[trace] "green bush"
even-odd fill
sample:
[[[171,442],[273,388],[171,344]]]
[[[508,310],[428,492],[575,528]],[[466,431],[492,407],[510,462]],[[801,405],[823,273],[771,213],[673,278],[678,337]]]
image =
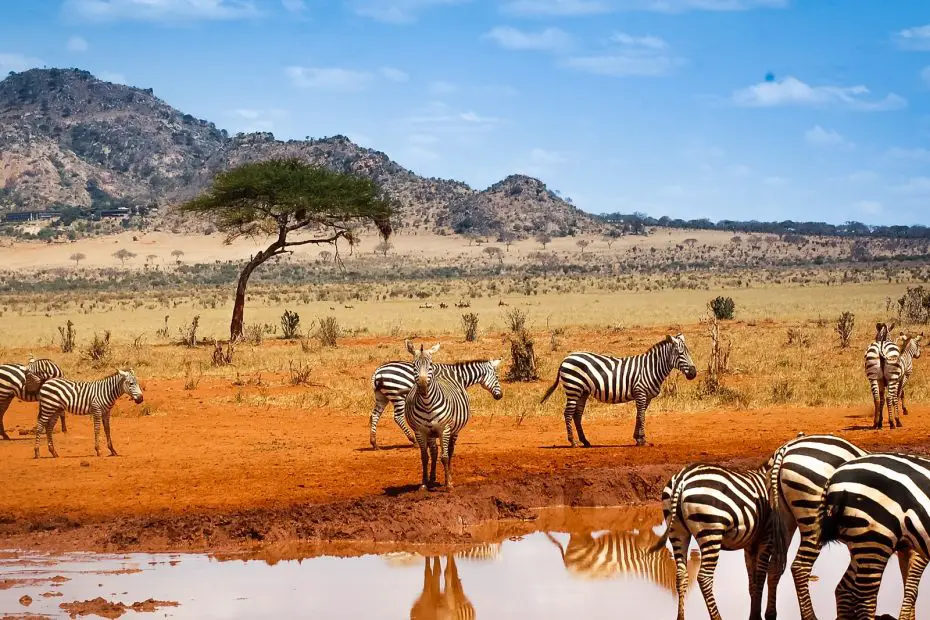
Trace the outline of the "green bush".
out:
[[[715,316],[718,320],[728,320],[733,319],[735,312],[735,301],[730,297],[718,296],[710,302],[710,307]]]

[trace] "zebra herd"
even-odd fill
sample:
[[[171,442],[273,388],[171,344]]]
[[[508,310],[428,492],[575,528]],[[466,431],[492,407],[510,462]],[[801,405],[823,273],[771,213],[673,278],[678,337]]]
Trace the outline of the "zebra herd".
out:
[[[95,381],[77,381],[64,378],[61,368],[49,359],[35,359],[30,356],[28,364],[24,365],[9,363],[0,365],[0,437],[10,440],[3,425],[3,417],[14,397],[26,402],[39,402],[39,411],[35,434],[34,458],[39,458],[39,443],[42,433],[46,435],[49,452],[54,457],[59,457],[53,441],[53,430],[57,420],[61,420],[62,432],[67,432],[65,414],[92,415],[94,427],[95,453],[100,456],[100,428],[104,429],[108,448],[111,456],[118,455],[112,443],[110,427],[110,412],[117,399],[125,394],[138,404],[143,403],[143,394],[133,370],[126,371],[117,369],[114,374]]]
[[[888,420],[889,428],[902,427],[898,413],[899,407],[906,416],[908,412],[904,403],[905,388],[913,369],[913,360],[920,357],[920,342],[923,335],[911,336],[902,333],[895,342],[888,339],[889,334],[894,328],[894,323],[890,328],[880,321],[876,326],[876,334],[874,340],[867,349],[865,357],[865,368],[866,376],[869,381],[873,397],[874,411],[873,428],[878,429],[882,428],[883,414],[887,396]]]
[[[930,460],[911,455],[870,453],[841,438],[830,435],[801,436],[782,445],[765,464],[754,470],[745,471],[708,464],[690,464],[673,475],[661,493],[666,532],[651,550],[656,552],[670,540],[675,561],[679,602],[678,619],[683,620],[688,581],[687,552],[692,538],[696,539],[701,556],[697,580],[712,620],[720,619],[713,593],[713,575],[721,549],[745,551],[751,605],[750,620],[762,619],[762,586],[769,583],[765,619],[776,618],[776,588],[786,564],[787,548],[796,528],[800,530],[801,544],[791,567],[802,620],[817,620],[808,589],[812,567],[825,543],[842,542],[850,549],[850,565],[835,591],[838,619],[873,620],[881,577],[892,554],[897,553],[905,588],[899,620],[914,620],[918,585],[930,558]]]

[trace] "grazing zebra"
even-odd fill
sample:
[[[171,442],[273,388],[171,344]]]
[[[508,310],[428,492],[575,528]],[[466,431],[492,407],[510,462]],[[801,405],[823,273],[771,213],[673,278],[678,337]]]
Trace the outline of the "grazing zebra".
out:
[[[650,403],[659,393],[663,382],[674,368],[678,368],[689,380],[695,379],[697,372],[683,335],[679,333],[675,336],[668,336],[642,354],[621,358],[611,357],[588,352],[574,352],[565,357],[560,364],[555,382],[547,391],[542,399],[541,404],[549,398],[561,380],[566,394],[564,416],[568,440],[572,447],[578,447],[571,430],[573,421],[583,447],[591,446],[584,433],[582,426],[582,416],[589,395],[604,403],[621,403],[635,400],[637,413],[634,437],[637,446],[645,445],[645,414]]]
[[[750,620],[761,619],[761,601],[765,578],[771,562],[774,573],[784,568],[786,552],[783,538],[770,535],[784,526],[778,523],[770,526],[770,520],[780,521],[779,513],[771,510],[769,496],[769,473],[767,464],[753,471],[739,471],[715,465],[691,464],[671,477],[662,493],[663,515],[668,527],[662,537],[650,550],[657,551],[664,548],[666,540],[671,540],[677,569],[678,620],[684,620],[684,606],[688,583],[686,557],[692,537],[696,539],[701,555],[697,580],[705,601],[711,620],[721,620],[713,592],[713,578],[720,551],[743,549],[745,554],[751,600]],[[770,599],[766,618],[775,618],[775,608]]]
[[[53,457],[59,457],[53,442],[53,430],[55,421],[65,410],[76,415],[93,415],[95,448],[97,456],[101,455],[99,440],[101,422],[106,435],[107,443],[111,456],[117,455],[112,443],[110,429],[110,412],[117,399],[124,394],[129,395],[137,405],[143,402],[143,394],[133,370],[125,371],[117,369],[116,373],[96,381],[74,381],[61,378],[48,379],[42,386],[39,392],[39,413],[35,436],[34,457],[39,459],[39,440],[44,431],[47,437],[49,451]]]
[[[886,564],[896,550],[905,586],[899,620],[914,620],[919,581],[930,559],[930,460],[910,455],[873,453],[849,461],[837,468],[823,492],[818,517],[819,543],[844,542],[850,552],[850,565],[836,589],[837,618],[855,620],[874,619],[879,588]]]
[[[908,411],[904,403],[905,389],[906,385],[909,380],[913,370],[913,360],[919,358],[921,353],[920,346],[920,341],[923,337],[923,333],[913,337],[905,335],[901,335],[902,342],[899,348],[901,352],[899,359],[899,383],[897,393],[897,397],[904,415],[908,415]]]
[[[873,428],[877,429],[881,428],[887,393],[889,424],[889,428],[894,428],[896,420],[900,427],[900,421],[895,414],[892,418],[892,409],[897,400],[898,381],[894,378],[892,372],[896,366],[900,354],[900,350],[895,342],[888,340],[888,334],[894,326],[890,329],[883,323],[877,323],[875,339],[867,348],[864,360],[865,375],[869,382],[873,399]]]
[[[411,442],[416,446],[416,437],[405,421],[404,408],[405,397],[415,385],[415,376],[412,362],[392,361],[381,365],[375,371],[371,378],[375,399],[375,405],[370,415],[370,442],[372,447],[377,449],[377,425],[388,403],[392,403],[394,420]],[[434,363],[435,373],[453,379],[465,388],[478,384],[491,393],[495,401],[504,397],[497,372],[501,359],[465,361],[449,364]],[[410,341],[406,341],[407,347],[412,355],[416,354]]]
[[[425,352],[422,345],[414,361],[416,376],[416,385],[406,397],[405,408],[406,420],[415,434],[421,452],[422,474],[421,490],[436,482],[437,453],[436,438],[441,440],[441,458],[444,470],[446,488],[452,490],[452,459],[458,434],[468,421],[470,414],[469,400],[465,389],[453,379],[436,375],[432,356],[441,346],[437,344]],[[431,459],[431,468],[427,478],[427,466]]]
[[[676,562],[665,548],[652,549],[659,539],[649,526],[636,533],[627,531],[611,531],[596,537],[589,532],[571,535],[568,544],[563,548],[562,544],[550,534],[546,534],[550,541],[558,547],[564,565],[569,572],[589,579],[611,578],[618,574],[648,581],[670,592],[676,592]],[[699,558],[694,552],[687,562],[688,583],[693,583],[697,573]]]
[[[36,360],[30,356],[28,365],[10,364],[0,365],[0,437],[5,440],[10,439],[3,426],[3,418],[14,397],[26,402],[33,402],[37,400],[39,388],[45,380],[63,376],[61,369],[52,361],[44,358]]]
[[[776,531],[773,535],[783,535],[787,547],[797,528],[800,532],[800,544],[791,568],[802,620],[816,620],[809,589],[811,571],[820,549],[816,522],[821,498],[828,480],[839,465],[869,453],[844,439],[830,435],[801,436],[786,443],[777,449],[767,465],[771,468],[770,477],[770,497],[773,511],[780,512],[784,530],[780,533]],[[780,572],[769,581],[769,606],[773,603],[781,573]]]
[[[446,555],[446,570],[443,576],[443,584],[439,583],[442,572],[440,558],[436,556],[423,558],[425,563],[422,592],[412,606],[410,612],[410,620],[427,620],[442,619],[473,620],[477,617],[474,607],[465,594],[453,555]]]

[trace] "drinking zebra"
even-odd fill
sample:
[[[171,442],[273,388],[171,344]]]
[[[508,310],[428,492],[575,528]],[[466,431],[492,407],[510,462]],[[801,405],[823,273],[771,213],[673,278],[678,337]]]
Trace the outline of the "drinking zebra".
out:
[[[898,363],[899,365],[899,383],[897,393],[897,397],[903,414],[908,416],[908,411],[904,403],[905,389],[906,385],[913,371],[913,360],[919,358],[921,353],[920,346],[920,341],[923,337],[923,333],[913,337],[905,335],[900,336],[902,341],[899,347],[901,352]]]
[[[780,512],[784,531],[772,533],[783,536],[787,547],[797,528],[800,532],[800,544],[791,568],[802,620],[816,620],[809,590],[811,570],[820,550],[816,521],[820,502],[825,486],[838,466],[869,453],[844,439],[830,435],[801,436],[786,443],[776,450],[768,465],[771,469],[770,478],[770,497],[773,511]],[[769,606],[773,604],[781,571],[769,580]]]
[[[440,558],[436,556],[423,558],[425,565],[423,579],[423,586],[421,594],[410,608],[410,620],[431,620],[437,618],[463,620],[473,620],[477,617],[474,607],[464,592],[461,580],[458,573],[455,558],[451,555],[447,555],[444,576],[442,574]],[[440,583],[441,575],[444,583]]]
[[[432,356],[441,346],[437,344],[425,352],[422,345],[414,361],[416,376],[416,387],[408,393],[405,403],[405,416],[416,437],[421,452],[422,474],[421,490],[436,482],[437,454],[436,438],[441,442],[441,458],[444,470],[446,488],[452,490],[452,459],[458,434],[468,421],[470,414],[469,400],[465,389],[451,378],[436,375]],[[430,460],[431,466],[428,478],[426,471]]]
[[[412,362],[392,361],[381,365],[374,372],[371,380],[376,403],[370,415],[370,445],[377,450],[377,425],[388,403],[392,403],[394,420],[410,442],[416,445],[415,435],[406,422],[404,412],[405,397],[415,386],[415,372]],[[480,385],[490,393],[496,401],[504,397],[497,372],[501,359],[494,360],[475,360],[444,364],[434,363],[435,373],[453,379],[466,389],[476,384]],[[411,355],[416,355],[412,342],[406,341],[407,348]]]
[[[897,415],[892,417],[893,403],[897,402],[898,381],[892,377],[893,368],[897,363],[900,354],[900,350],[895,342],[888,340],[888,335],[894,325],[890,329],[883,323],[877,323],[875,340],[867,347],[864,364],[866,378],[869,382],[873,400],[873,427],[877,429],[881,428],[887,393],[889,424],[889,428],[894,428]],[[896,420],[899,425],[901,420]]]
[[[766,576],[771,563],[773,571],[783,570],[786,554],[783,538],[770,535],[784,526],[770,523],[770,519],[780,520],[779,513],[771,510],[769,498],[769,473],[767,464],[753,471],[739,471],[715,465],[691,464],[671,477],[662,493],[663,515],[668,527],[662,537],[650,550],[657,551],[664,548],[666,540],[671,540],[675,559],[678,597],[678,620],[684,620],[684,606],[688,583],[686,559],[692,536],[696,539],[701,555],[697,580],[712,620],[721,620],[713,592],[713,577],[721,549],[730,550],[744,549],[751,601],[750,620],[761,620],[761,599]],[[770,596],[766,617],[775,617],[775,610]]]
[[[110,412],[117,399],[124,394],[129,395],[136,404],[143,403],[143,394],[133,370],[123,371],[117,369],[114,374],[96,381],[74,381],[61,378],[48,379],[39,390],[39,413],[35,436],[34,457],[39,459],[39,441],[43,431],[47,437],[49,451],[53,457],[59,457],[53,442],[53,430],[56,419],[65,411],[79,415],[93,415],[95,450],[97,456],[101,456],[99,438],[101,422],[105,432],[111,457],[117,455],[112,443],[110,429]]]
[[[27,365],[13,364],[0,365],[0,437],[5,440],[10,440],[3,424],[3,418],[14,397],[26,402],[33,402],[37,400],[39,388],[45,380],[63,376],[61,369],[55,363],[48,359],[35,359],[30,357]]]
[[[891,555],[897,551],[905,586],[899,620],[914,620],[919,581],[930,559],[930,460],[910,455],[873,453],[849,461],[838,467],[829,481],[822,496],[817,522],[820,543],[841,542],[848,547],[851,563],[836,589],[837,618],[861,620],[874,618],[878,592],[885,567]]]
[[[572,447],[578,447],[571,430],[573,421],[583,447],[591,446],[584,433],[582,426],[582,417],[587,400],[591,396],[602,402],[614,404],[635,400],[637,413],[634,437],[637,446],[645,445],[645,414],[650,403],[660,392],[662,384],[674,368],[678,368],[689,380],[695,379],[697,372],[683,335],[668,336],[641,355],[618,358],[587,352],[572,352],[561,361],[555,382],[542,397],[541,404],[549,398],[561,380],[566,394],[564,416],[568,440]]]

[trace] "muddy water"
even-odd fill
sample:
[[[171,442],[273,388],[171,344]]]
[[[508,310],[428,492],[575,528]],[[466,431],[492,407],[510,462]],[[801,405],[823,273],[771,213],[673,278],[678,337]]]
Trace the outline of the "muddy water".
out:
[[[302,559],[300,549],[277,546],[238,556],[134,554],[120,556],[89,554],[53,555],[11,552],[0,554],[0,618],[7,614],[69,617],[60,605],[102,598],[97,607],[107,617],[232,618],[619,618],[675,618],[674,566],[669,554],[649,556],[645,551],[661,530],[659,512],[654,507],[627,510],[611,509],[545,511],[535,523],[487,524],[481,534],[501,537],[504,542],[457,548],[415,548],[378,555],[360,546],[343,557],[324,554]],[[717,569],[715,592],[724,618],[745,618],[748,613],[747,581],[742,553],[724,552]],[[849,560],[844,546],[829,548],[816,563],[812,594],[820,618],[834,618],[833,590]],[[896,615],[901,599],[901,578],[895,561],[888,566],[879,600],[879,612]],[[791,577],[786,575],[779,590],[779,619],[799,617]],[[707,618],[706,607],[693,581],[686,603],[687,618]],[[917,617],[930,617],[930,578],[924,575]],[[152,598],[145,612],[98,606],[102,603],[139,604]],[[630,567],[648,564],[653,567],[648,574]],[[791,547],[792,558],[797,547],[797,536]],[[346,544],[338,552],[347,554]]]

